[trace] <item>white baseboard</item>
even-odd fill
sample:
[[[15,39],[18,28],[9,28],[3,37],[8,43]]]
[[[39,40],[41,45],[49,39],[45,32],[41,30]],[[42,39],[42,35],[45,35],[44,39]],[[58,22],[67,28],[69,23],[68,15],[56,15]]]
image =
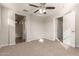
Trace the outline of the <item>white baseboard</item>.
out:
[[[55,39],[58,40],[62,46],[66,49],[70,48],[72,46],[68,46],[67,44],[65,44],[62,42],[57,38]],[[74,47],[73,46],[73,48],[74,48]]]
[[[11,45],[17,45],[14,43],[10,43],[12,44],[8,44]]]
[[[2,44],[4,45],[0,45],[0,48],[5,47],[10,45],[7,44]]]
[[[6,44],[0,45],[0,48],[12,45],[17,45],[14,43],[10,44]]]
[[[63,41],[63,43],[71,47],[75,48],[75,43],[74,45],[69,42],[67,42]]]
[[[28,40],[25,42],[30,42],[34,40]]]
[[[56,40],[50,39],[46,39],[49,40],[54,41]]]
[[[33,40],[26,40],[26,42],[30,42],[36,40],[40,40],[38,39],[33,39],[35,40],[31,39]],[[43,38],[45,39],[53,41],[55,41],[55,38],[54,40],[52,39]]]
[[[79,45],[76,45],[77,48],[79,48]]]
[[[29,39],[31,40],[26,40],[26,42],[30,42],[35,40],[39,40],[37,39]]]

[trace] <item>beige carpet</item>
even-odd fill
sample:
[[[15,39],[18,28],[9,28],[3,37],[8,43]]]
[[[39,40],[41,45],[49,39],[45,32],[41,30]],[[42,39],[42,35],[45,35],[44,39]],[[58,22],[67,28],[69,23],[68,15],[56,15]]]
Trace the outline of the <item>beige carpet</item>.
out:
[[[41,43],[36,40],[35,41],[27,42],[29,43],[26,42],[22,43],[12,46],[11,46],[0,48],[0,55],[5,56],[3,55],[8,56],[68,56],[77,55],[78,57],[79,53],[79,49],[77,48],[74,49],[74,48],[65,49],[58,41],[55,41],[45,40],[44,43]]]

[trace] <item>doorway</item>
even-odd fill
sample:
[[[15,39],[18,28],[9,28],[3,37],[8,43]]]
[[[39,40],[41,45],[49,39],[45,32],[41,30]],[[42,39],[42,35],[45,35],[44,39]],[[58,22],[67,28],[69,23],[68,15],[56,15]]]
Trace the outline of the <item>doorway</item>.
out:
[[[63,17],[59,17],[57,20],[57,36],[60,41],[63,42]]]
[[[25,37],[24,39],[25,34],[24,36],[25,24],[25,16],[19,15],[20,14],[15,14],[15,28],[16,36],[16,40],[15,40],[17,45],[17,43],[20,43],[25,42]]]

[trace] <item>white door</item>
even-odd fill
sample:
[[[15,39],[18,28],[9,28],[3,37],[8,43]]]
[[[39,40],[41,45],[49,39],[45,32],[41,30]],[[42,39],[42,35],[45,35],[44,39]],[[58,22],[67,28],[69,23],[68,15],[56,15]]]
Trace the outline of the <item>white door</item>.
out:
[[[72,11],[63,16],[63,43],[64,43],[70,46],[75,47],[75,13],[76,12]]]

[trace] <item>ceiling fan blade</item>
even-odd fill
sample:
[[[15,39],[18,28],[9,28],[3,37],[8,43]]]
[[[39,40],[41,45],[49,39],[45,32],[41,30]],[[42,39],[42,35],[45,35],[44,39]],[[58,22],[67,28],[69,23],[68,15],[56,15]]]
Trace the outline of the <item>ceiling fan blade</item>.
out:
[[[55,7],[46,7],[46,9],[55,9]]]
[[[34,12],[35,13],[39,11],[39,10],[39,9]]]
[[[38,7],[39,7],[39,6],[31,4],[29,4],[29,6]]]

